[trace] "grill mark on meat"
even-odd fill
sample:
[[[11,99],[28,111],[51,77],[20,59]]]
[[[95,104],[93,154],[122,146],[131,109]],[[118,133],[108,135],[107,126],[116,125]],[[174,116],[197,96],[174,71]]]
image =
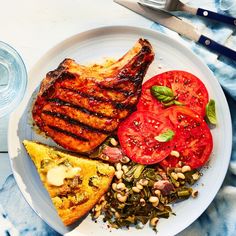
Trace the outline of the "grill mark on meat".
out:
[[[98,84],[98,87],[105,90],[114,91],[118,92],[123,93],[125,97],[132,96],[136,93],[132,91],[127,91],[122,89],[122,88],[117,87],[113,87],[116,85],[108,86],[100,84]]]
[[[66,148],[69,142],[70,144],[70,148],[74,147],[73,148],[73,150],[80,148],[85,151],[90,149],[90,147],[94,148],[102,141],[100,140],[104,141],[107,137],[107,136],[108,135],[90,131],[85,129],[80,126],[68,123],[68,122],[57,117],[52,116],[45,114],[42,113],[41,116],[43,120],[46,124],[44,127],[46,134],[50,133],[51,137],[56,142],[62,146]],[[78,136],[80,136],[88,140],[90,141],[88,142],[84,142],[67,135],[63,133],[60,133],[55,130],[50,129],[50,125],[74,134]]]
[[[72,88],[60,87],[62,88],[69,91],[76,93],[77,93],[83,97],[90,99],[91,99],[101,102],[106,102],[111,104],[117,109],[133,109],[134,105],[135,105],[137,104],[132,104],[128,103],[130,104],[123,102],[124,103],[120,102],[117,102],[113,100],[111,100],[101,97],[99,97],[89,94],[76,90]]]
[[[58,88],[54,96],[54,99],[58,99],[64,101],[62,102],[66,102],[70,103],[71,99],[73,101],[73,105],[77,105],[86,109],[92,112],[99,113],[107,117],[111,117],[119,119],[125,117],[130,113],[130,109],[123,108],[123,109],[116,108],[115,105],[110,102],[99,101],[92,97],[85,97],[76,92],[65,90],[67,89]]]
[[[51,80],[51,84],[53,84],[55,79],[54,77],[58,78],[57,79],[56,83],[61,85],[58,86],[64,88],[72,89],[77,87],[76,91],[80,91],[83,93],[80,88],[87,88],[91,87],[95,90],[89,93],[96,93],[98,98],[103,98],[103,97],[108,100],[110,100],[114,98],[119,99],[119,101],[121,101],[125,99],[129,96],[130,96],[134,95],[134,91],[129,91],[116,87],[109,87],[103,86],[98,83],[92,79],[83,81],[83,80],[78,74],[77,76],[68,71],[61,71],[61,66],[60,69],[60,73],[59,73],[52,71],[47,73],[47,76],[48,80]],[[48,96],[48,94],[52,94],[52,91],[48,90],[50,91],[45,91],[44,96]],[[104,88],[108,92],[112,93],[113,94],[108,94],[104,93]],[[129,80],[131,76],[126,78],[127,79]],[[129,88],[126,89],[130,90]]]
[[[86,113],[86,114],[102,118],[108,118],[110,119],[115,117],[110,116],[97,112],[92,111],[78,105],[73,104],[67,101],[62,100],[58,98],[51,98],[53,99],[48,99],[49,102],[52,102],[60,105],[67,106],[73,108],[74,108],[81,111],[82,112]]]
[[[47,133],[46,134],[50,133],[50,137],[54,139],[53,140],[61,146],[67,149],[68,149],[68,144],[69,142],[70,146],[69,150],[78,152],[78,150],[82,153],[92,151],[90,150],[95,148],[102,142],[107,138],[107,135],[102,134],[94,133],[87,131],[86,134],[85,138],[89,140],[90,141],[85,141],[78,139],[75,138],[66,134],[50,128],[49,126],[45,126],[43,130]],[[73,133],[73,131],[67,130],[69,133]],[[73,130],[73,129],[74,128],[70,129]],[[80,136],[80,135],[81,134],[77,135]]]
[[[111,132],[112,131],[108,131],[100,129],[95,128],[89,125],[83,123],[77,120],[73,119],[66,115],[59,113],[48,111],[42,111],[42,113],[55,117],[57,117],[71,124],[72,124],[80,126],[85,129],[90,131],[104,134],[110,134]]]
[[[112,131],[117,128],[118,124],[118,119],[114,118],[103,118],[89,114],[86,113],[75,108],[63,105],[60,105],[56,103],[49,102],[44,106],[43,111],[48,111],[56,113],[58,113],[69,116],[72,119],[80,121],[80,122],[95,128],[108,131]],[[47,118],[45,122],[48,122]]]
[[[118,73],[117,76],[117,80],[115,80],[115,81],[109,78],[109,77],[105,79],[105,80],[98,83],[98,86],[103,89],[116,91],[119,92],[123,93],[125,96],[129,96],[134,95],[137,89],[137,83],[134,83],[133,80],[133,76],[132,76],[128,74],[126,69],[124,69]]]
[[[72,137],[81,141],[88,142],[89,142],[89,140],[85,138],[70,132],[59,128],[55,126],[49,125],[48,126],[49,128],[56,131],[64,134],[68,136]]]
[[[97,147],[111,134],[115,131],[120,121],[126,117],[134,110],[141,92],[141,88],[142,80],[150,64],[153,60],[154,56],[151,45],[147,40],[140,39],[133,48],[115,63],[111,65],[98,67],[78,65],[73,59],[66,59],[54,70],[48,73],[42,82],[38,96],[32,111],[33,118],[38,127],[43,131],[57,143],[67,149],[78,152],[89,152]]]
[[[96,96],[86,93],[83,92],[75,89],[62,86],[61,88],[64,88],[62,89],[67,90],[72,92],[77,93],[83,97],[96,100],[102,102],[111,102],[111,100],[103,97],[100,97]]]
[[[124,93],[118,91],[112,90],[105,90],[97,86],[97,82],[93,81],[93,79],[88,79],[82,82],[83,78],[80,78],[80,76],[76,76],[78,77],[76,80],[71,80],[67,81],[66,79],[61,81],[60,83],[60,87],[72,89],[80,92],[88,94],[91,96],[96,96],[96,97],[105,99],[108,101],[110,100],[120,102],[121,102],[128,98],[127,97]]]

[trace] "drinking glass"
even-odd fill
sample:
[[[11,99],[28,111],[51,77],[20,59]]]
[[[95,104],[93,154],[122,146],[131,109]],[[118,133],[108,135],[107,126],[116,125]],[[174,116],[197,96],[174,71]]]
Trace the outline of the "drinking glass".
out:
[[[22,99],[24,95],[26,89],[27,83],[27,72],[23,60],[15,49],[9,45],[5,43],[0,41],[0,118],[10,113],[19,103]]]

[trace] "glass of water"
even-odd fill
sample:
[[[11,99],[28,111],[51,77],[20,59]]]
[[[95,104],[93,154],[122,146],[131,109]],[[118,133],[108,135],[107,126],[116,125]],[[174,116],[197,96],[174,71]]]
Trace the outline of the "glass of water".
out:
[[[26,89],[27,83],[27,72],[24,63],[22,59],[15,49],[5,43],[0,41],[0,118],[10,113],[19,103],[22,99],[24,95]]]

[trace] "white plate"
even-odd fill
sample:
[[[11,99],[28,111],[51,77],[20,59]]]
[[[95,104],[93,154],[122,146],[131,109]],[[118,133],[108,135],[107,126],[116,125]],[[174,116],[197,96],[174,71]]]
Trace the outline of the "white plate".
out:
[[[62,234],[68,232],[71,228],[64,227],[59,218],[54,208],[46,191],[42,185],[35,169],[22,144],[23,139],[36,140],[49,144],[55,144],[51,141],[40,136],[35,133],[32,128],[30,118],[30,112],[32,100],[32,95],[34,91],[47,72],[56,68],[61,61],[67,57],[75,59],[78,63],[85,64],[90,64],[94,62],[102,62],[106,58],[119,58],[132,47],[139,37],[143,37],[149,40],[153,46],[156,56],[154,61],[148,72],[147,78],[154,74],[171,69],[176,69],[185,70],[194,74],[200,78],[205,84],[209,92],[210,97],[216,101],[218,124],[216,128],[212,130],[214,145],[213,153],[209,164],[209,168],[203,170],[203,176],[196,187],[200,193],[198,198],[185,201],[174,205],[173,209],[176,214],[168,219],[161,219],[158,224],[158,231],[157,235],[172,235],[176,234],[188,226],[201,215],[214,198],[222,183],[228,167],[231,152],[232,134],[231,120],[228,106],[223,92],[218,82],[206,65],[187,48],[178,42],[160,33],[151,30],[127,26],[111,26],[90,30],[74,36],[64,41],[49,51],[35,66],[31,72],[29,78],[29,85],[27,93],[23,101],[15,113],[11,115],[9,126],[8,138],[9,152],[12,168],[15,178],[25,198],[38,215],[53,228]],[[112,230],[107,228],[106,224],[92,222],[89,215],[79,224],[79,232],[88,236],[93,235],[111,236],[111,230],[113,236],[131,235],[156,235],[148,226],[142,230],[138,230],[134,228],[127,230]]]

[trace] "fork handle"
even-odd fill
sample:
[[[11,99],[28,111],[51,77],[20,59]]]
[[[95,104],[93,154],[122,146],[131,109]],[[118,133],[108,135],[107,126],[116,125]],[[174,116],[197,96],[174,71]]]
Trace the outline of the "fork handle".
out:
[[[219,22],[221,22],[232,25],[236,26],[236,18],[229,16],[221,14],[207,10],[206,9],[198,8],[196,14],[197,15],[202,16],[209,19],[215,20]]]
[[[227,47],[222,45],[211,39],[203,35],[201,35],[198,41],[198,43],[204,46],[208,49],[217,53],[220,55],[226,56],[227,57],[235,61],[236,61],[236,51],[233,50]]]

